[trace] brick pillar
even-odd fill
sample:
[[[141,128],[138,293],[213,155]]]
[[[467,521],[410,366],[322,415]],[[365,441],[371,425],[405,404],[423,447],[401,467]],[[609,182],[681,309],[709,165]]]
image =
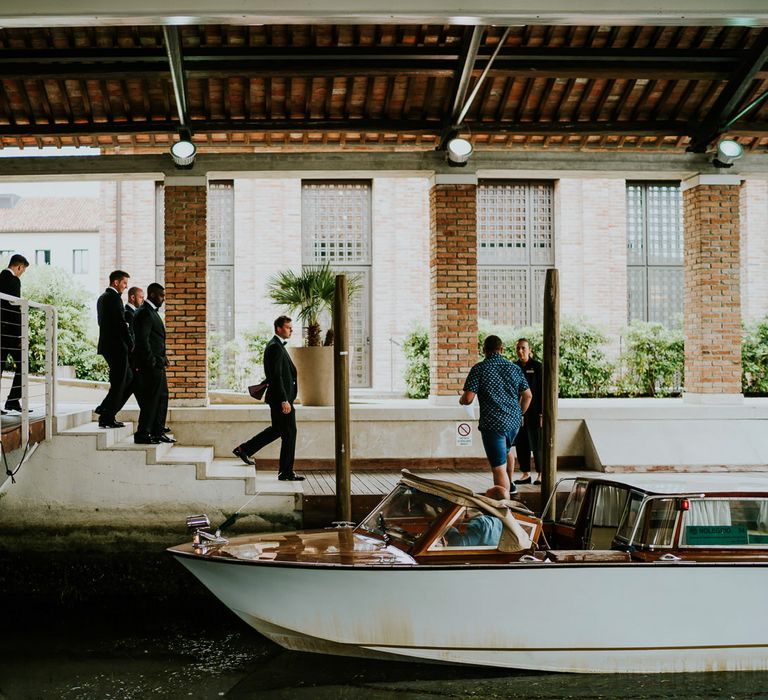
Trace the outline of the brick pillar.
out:
[[[684,279],[685,400],[694,403],[735,403],[741,401],[741,345],[739,177],[730,175],[699,175],[683,183],[685,260]]]
[[[204,178],[167,178],[164,189],[165,207],[165,277],[166,305],[165,320],[168,356],[172,363],[168,371],[170,402],[172,406],[202,406],[207,404],[206,263],[206,228],[207,186]]]
[[[478,361],[477,338],[477,280],[476,177],[472,175],[436,175],[430,194],[430,371],[431,378],[430,398],[438,402],[457,403],[457,392],[462,386],[470,367]]]

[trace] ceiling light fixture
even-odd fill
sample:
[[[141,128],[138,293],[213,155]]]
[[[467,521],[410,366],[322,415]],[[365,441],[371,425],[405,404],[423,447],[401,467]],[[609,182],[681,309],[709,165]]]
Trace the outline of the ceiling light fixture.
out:
[[[737,142],[733,140],[723,140],[718,143],[716,153],[712,163],[717,168],[728,168],[732,167],[734,161],[742,157],[744,152],[743,147]]]
[[[176,142],[171,146],[170,151],[174,163],[177,168],[192,168],[197,150],[191,139],[191,134],[180,134],[180,140]]]
[[[465,166],[473,152],[473,147],[470,141],[464,138],[454,137],[448,143],[446,148],[447,158],[450,166]]]

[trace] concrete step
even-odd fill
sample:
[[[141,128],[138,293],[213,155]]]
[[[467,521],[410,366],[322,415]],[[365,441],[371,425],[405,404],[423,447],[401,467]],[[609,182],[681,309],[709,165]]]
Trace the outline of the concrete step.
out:
[[[174,445],[166,443],[152,444],[136,444],[133,440],[133,434],[132,430],[128,437],[112,445],[107,449],[139,452],[143,451],[147,453],[146,460],[146,464],[160,464],[165,454],[169,452]]]
[[[94,421],[92,411],[88,409],[71,410],[57,414],[53,419],[53,424],[54,433],[62,433],[68,430]]]
[[[97,440],[97,449],[101,450],[114,448],[119,443],[132,436],[134,431],[132,423],[128,422],[121,428],[100,428],[97,422],[90,421],[59,432],[61,435],[84,436],[96,436]]]

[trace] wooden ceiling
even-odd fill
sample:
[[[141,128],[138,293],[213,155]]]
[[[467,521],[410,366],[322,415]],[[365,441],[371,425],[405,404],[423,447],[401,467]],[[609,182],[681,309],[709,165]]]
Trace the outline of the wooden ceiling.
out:
[[[176,96],[187,105],[182,111],[201,150],[435,149],[453,129],[459,109],[467,100],[503,35],[504,28],[427,25],[317,25],[207,26],[170,27],[148,26],[0,29],[0,147],[99,146],[110,151],[157,150],[176,140],[180,119]],[[738,139],[747,150],[768,151],[768,47],[768,29],[743,27],[627,26],[528,26],[512,27],[458,130],[480,149],[537,148],[703,151],[723,132]],[[174,86],[171,65],[179,60],[184,78]]]

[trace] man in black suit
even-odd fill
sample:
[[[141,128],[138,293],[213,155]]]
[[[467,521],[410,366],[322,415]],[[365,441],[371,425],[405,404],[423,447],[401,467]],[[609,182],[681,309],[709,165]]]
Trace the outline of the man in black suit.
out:
[[[295,474],[293,470],[297,432],[294,405],[297,394],[297,374],[296,369],[287,352],[285,346],[292,333],[292,320],[286,316],[280,316],[274,322],[275,336],[267,343],[264,353],[264,370],[268,386],[265,399],[270,407],[272,425],[262,431],[246,442],[234,448],[233,453],[248,465],[255,465],[250,456],[279,437],[282,441],[280,454],[278,480],[303,481],[304,477]]]
[[[134,442],[138,444],[157,444],[161,442],[174,443],[174,439],[165,434],[165,423],[168,405],[168,388],[166,370],[168,363],[166,353],[165,326],[158,312],[164,302],[165,294],[163,286],[158,283],[153,283],[147,286],[146,300],[136,312],[133,319],[133,330],[135,341],[134,359],[136,372],[136,394],[140,409],[137,431],[134,435]]]
[[[124,427],[123,423],[116,420],[117,413],[121,410],[132,390],[132,374],[128,360],[133,344],[125,318],[124,308],[121,297],[128,284],[129,274],[121,270],[115,270],[109,276],[109,286],[97,301],[97,315],[99,328],[98,353],[104,357],[109,367],[110,388],[100,407],[99,428],[115,428]]]
[[[22,395],[21,384],[21,311],[19,307],[4,298],[0,304],[0,372],[9,358],[13,364],[14,375],[12,382],[12,386],[5,403],[5,411],[21,412],[22,408],[20,400]],[[19,298],[21,294],[21,285],[20,278],[29,266],[29,262],[23,255],[15,254],[10,259],[8,267],[0,272],[0,293]]]
[[[125,321],[128,325],[131,347],[135,345],[132,327],[134,314],[144,301],[144,291],[138,287],[131,287],[128,291],[127,295],[128,301],[125,305],[124,310],[124,315]],[[129,353],[129,365],[132,372],[135,370],[135,364],[132,358],[132,353]],[[100,404],[94,411],[97,415],[101,415],[103,408]],[[130,389],[126,398],[126,402],[133,388],[133,382],[131,382]]]

